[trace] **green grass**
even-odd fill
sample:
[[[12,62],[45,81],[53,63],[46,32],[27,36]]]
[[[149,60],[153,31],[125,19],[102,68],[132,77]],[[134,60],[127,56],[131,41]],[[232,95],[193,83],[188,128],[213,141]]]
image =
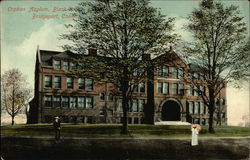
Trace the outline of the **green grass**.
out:
[[[62,128],[61,133],[63,137],[140,137],[163,138],[189,138],[191,135],[190,126],[166,126],[144,125],[129,125],[129,135],[120,135],[121,125],[117,124],[112,125],[110,124],[104,125],[106,124],[81,124],[77,125],[69,124],[62,124]],[[54,132],[53,128],[51,124],[34,124],[30,125],[26,125],[4,126],[1,127],[1,135],[24,136],[54,136]],[[241,137],[250,136],[250,128],[230,126],[215,126],[215,134],[208,134],[208,126],[203,126],[199,136],[202,137]]]

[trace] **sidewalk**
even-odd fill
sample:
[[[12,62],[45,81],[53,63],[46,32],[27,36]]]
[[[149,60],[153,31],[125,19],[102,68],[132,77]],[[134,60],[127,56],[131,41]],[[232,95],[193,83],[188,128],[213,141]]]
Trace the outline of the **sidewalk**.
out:
[[[113,138],[109,137],[101,138],[71,137],[64,137],[59,141],[55,141],[53,136],[22,136],[18,137],[2,136],[1,138],[2,142],[1,147],[4,159],[32,160],[35,159],[39,160],[54,159],[66,160],[91,159],[125,159],[172,159],[170,160],[179,159],[203,159],[207,160],[218,159],[230,159],[234,160],[241,159],[245,159],[249,158],[250,150],[250,137],[209,137],[199,138],[199,146],[190,146],[191,138],[157,138],[139,137]]]
[[[110,139],[108,140],[113,139],[157,139],[172,140],[176,140],[185,139],[183,140],[191,139],[191,134],[189,138],[188,137],[172,138],[165,138],[149,137],[65,137],[61,136],[61,139]],[[250,141],[250,136],[246,136],[248,137],[198,137],[199,140],[203,140],[216,139],[249,139]],[[7,137],[13,137],[18,138],[18,137],[22,138],[26,138],[43,139],[54,139],[54,136],[11,136],[1,135],[2,138]]]

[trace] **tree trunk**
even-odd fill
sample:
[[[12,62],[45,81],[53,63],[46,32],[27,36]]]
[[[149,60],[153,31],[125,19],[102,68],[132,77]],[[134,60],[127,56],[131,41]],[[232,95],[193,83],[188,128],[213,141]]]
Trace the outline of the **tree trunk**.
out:
[[[128,110],[128,97],[127,93],[129,85],[128,79],[128,75],[126,74],[128,74],[127,67],[124,67],[123,73],[124,79],[122,81],[122,100],[123,114],[122,127],[121,134],[128,134],[128,118],[127,114]]]
[[[214,115],[215,102],[214,89],[212,88],[210,89],[209,90],[209,98],[210,96],[209,100],[210,98],[209,109],[209,133],[215,133],[213,126],[213,120],[214,122],[213,113]]]
[[[14,116],[11,116],[12,120],[11,126],[12,125],[13,127],[14,123]]]
[[[147,124],[154,124],[154,69],[152,64],[151,63],[147,72],[148,79],[147,84],[147,102],[145,106],[144,107],[144,123]]]

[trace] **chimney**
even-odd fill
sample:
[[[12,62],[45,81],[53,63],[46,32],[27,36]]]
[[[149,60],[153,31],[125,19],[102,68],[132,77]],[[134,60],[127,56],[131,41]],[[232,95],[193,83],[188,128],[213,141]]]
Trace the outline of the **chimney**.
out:
[[[97,49],[95,48],[89,48],[88,51],[88,55],[95,56],[97,55]]]
[[[151,59],[151,55],[149,54],[142,54],[142,60],[150,60]]]

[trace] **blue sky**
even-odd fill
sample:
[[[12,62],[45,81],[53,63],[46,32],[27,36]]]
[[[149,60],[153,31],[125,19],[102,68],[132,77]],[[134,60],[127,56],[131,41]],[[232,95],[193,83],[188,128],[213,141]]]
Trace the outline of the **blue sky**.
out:
[[[18,68],[25,74],[30,85],[34,88],[34,73],[35,55],[37,46],[38,44],[40,49],[51,50],[60,50],[62,49],[58,46],[68,42],[58,40],[58,35],[66,32],[64,25],[73,21],[71,18],[62,18],[62,14],[70,14],[70,12],[52,12],[54,7],[72,7],[81,1],[29,1],[5,1],[1,2],[1,69],[2,73],[7,70],[13,68]],[[167,0],[163,1],[153,0],[151,5],[161,10],[161,13],[166,15],[176,17],[176,29],[179,34],[181,34],[183,39],[186,40],[190,39],[191,35],[186,31],[181,28],[187,23],[186,17],[190,14],[194,7],[198,7],[199,1],[197,0],[181,0],[173,1]],[[239,112],[239,108],[231,107],[230,112],[234,113],[236,110],[240,113],[236,116],[231,113],[232,119],[240,119],[240,116],[247,112],[249,105],[249,89],[245,87],[241,90],[234,90],[234,88],[228,89],[229,107],[240,103],[242,107]],[[238,6],[242,14],[245,18],[245,22],[247,23],[249,29],[249,2],[246,0],[237,0],[235,1],[231,0],[222,2],[226,5],[230,5],[233,4]],[[58,15],[59,18],[49,19],[32,19],[34,14],[41,15]],[[29,12],[31,7],[40,8],[48,8],[50,11],[36,12]],[[25,8],[25,11],[19,11],[13,12],[13,8]],[[230,102],[230,95],[234,100],[238,99],[239,103],[235,101]],[[235,91],[239,97],[235,99]]]

